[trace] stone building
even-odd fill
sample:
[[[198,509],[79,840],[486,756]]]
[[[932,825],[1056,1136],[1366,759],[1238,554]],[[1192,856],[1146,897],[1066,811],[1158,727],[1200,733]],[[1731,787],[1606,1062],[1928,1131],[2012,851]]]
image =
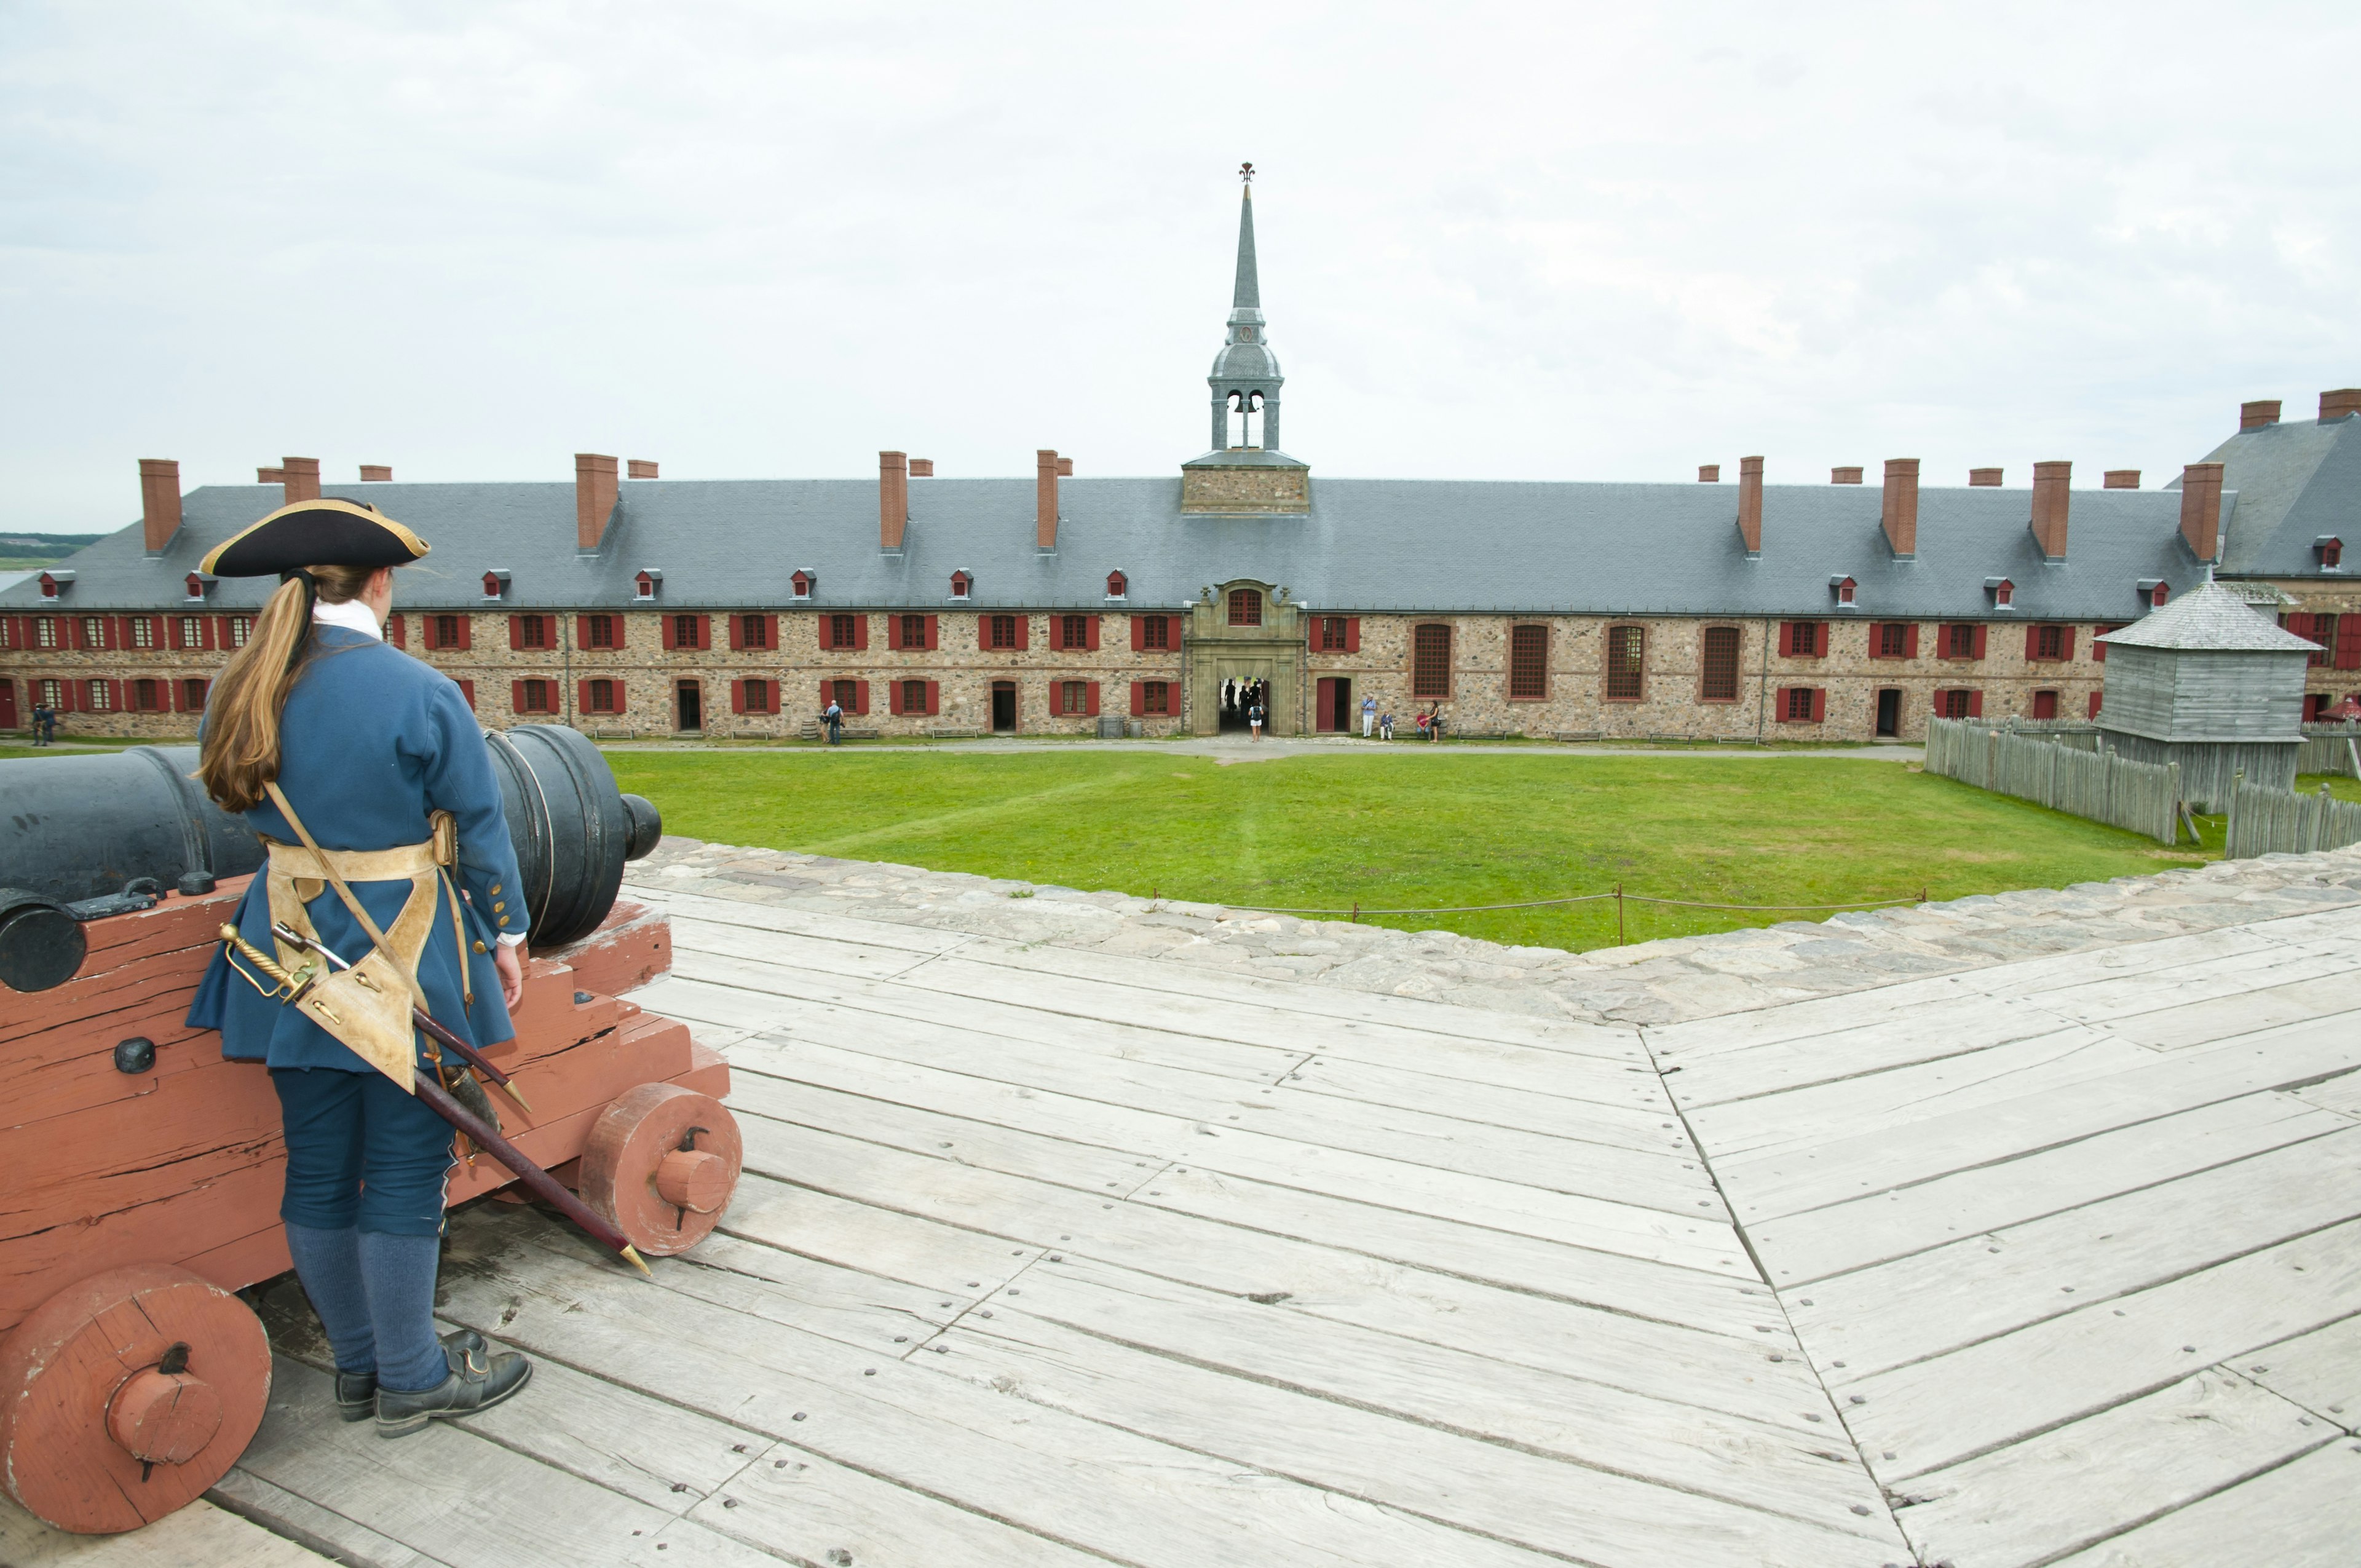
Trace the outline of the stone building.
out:
[[[401,576],[392,639],[462,683],[486,724],[559,720],[596,732],[796,735],[834,697],[859,729],[887,734],[1212,732],[1239,722],[1230,693],[1261,681],[1277,734],[1351,729],[1365,696],[1402,721],[1439,703],[1455,735],[1836,740],[1921,737],[1928,715],[2083,718],[2097,709],[2104,645],[2095,639],[2200,583],[2227,538],[2225,569],[2283,585],[2306,614],[2352,611],[2333,539],[2301,562],[2284,543],[2361,492],[2360,393],[2329,394],[2320,427],[2253,426],[2165,491],[2113,470],[2102,489],[2072,489],[2070,464],[2035,463],[2029,488],[1979,468],[1963,487],[1923,486],[1916,459],[1889,459],[1875,488],[1846,466],[1827,484],[1769,484],[1763,458],[1741,458],[1734,486],[1708,465],[1695,485],[1323,477],[1279,446],[1282,377],[1261,307],[1250,191],[1242,209],[1232,313],[1210,378],[1212,446],[1163,477],[1092,477],[1053,450],[1038,452],[1032,479],[939,477],[928,461],[884,451],[875,479],[667,480],[653,462],[577,455],[573,483],[398,483],[382,466],[330,492],[377,506],[432,541],[434,555]],[[289,457],[245,485],[181,489],[174,462],[141,461],[142,520],[0,597],[0,727],[22,726],[37,699],[63,709],[69,733],[188,735],[211,677],[272,584],[204,579],[196,566],[208,549],[285,501],[324,494],[317,461]],[[2345,666],[2341,637],[2323,656],[2324,681]]]

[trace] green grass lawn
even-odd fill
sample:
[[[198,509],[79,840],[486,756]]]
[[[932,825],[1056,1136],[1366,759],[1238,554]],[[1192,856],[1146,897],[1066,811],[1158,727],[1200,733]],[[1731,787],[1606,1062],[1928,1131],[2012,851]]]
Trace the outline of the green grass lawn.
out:
[[[785,753],[609,752],[620,785],[656,802],[672,834],[1138,894],[1266,906],[1407,908],[1498,904],[1610,890],[1720,904],[1842,904],[2056,886],[2197,862],[2198,853],[1882,762],[1824,758],[1586,757],[1471,754],[1311,757],[1224,766],[1201,756],[1145,752],[975,754],[871,751]],[[1371,918],[1404,929],[1442,928],[1498,941],[1585,949],[1617,942],[1613,903],[1544,909]],[[1629,941],[1825,916],[1684,910],[1626,903]]]

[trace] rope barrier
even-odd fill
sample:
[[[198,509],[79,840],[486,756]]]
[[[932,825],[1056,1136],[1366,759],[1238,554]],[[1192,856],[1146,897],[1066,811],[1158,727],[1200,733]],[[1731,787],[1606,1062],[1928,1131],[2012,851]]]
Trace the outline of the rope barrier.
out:
[[[1562,905],[1610,899],[1663,905],[1743,912],[1797,912],[1862,909],[1927,902],[1926,889],[1917,896],[1799,905],[1745,905],[1687,901],[1624,894],[1620,887],[1609,892],[1542,900],[1469,906],[1444,906],[1408,908],[1364,908],[1356,903],[1349,908],[1260,906],[1232,903],[1228,906],[1257,912],[1296,915],[1346,915],[1356,920],[1364,916],[1396,916],[1486,912]]]

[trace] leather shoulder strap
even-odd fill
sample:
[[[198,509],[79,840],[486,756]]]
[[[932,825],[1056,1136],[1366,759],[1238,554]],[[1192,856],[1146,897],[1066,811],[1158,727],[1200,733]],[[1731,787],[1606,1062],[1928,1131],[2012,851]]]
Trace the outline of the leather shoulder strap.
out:
[[[265,784],[266,792],[288,821],[305,848],[312,851],[340,899],[370,938],[374,947],[390,960],[396,957],[387,938],[352,891],[336,868],[331,854],[321,850],[275,781]],[[412,981],[413,992],[418,988],[414,977]]]

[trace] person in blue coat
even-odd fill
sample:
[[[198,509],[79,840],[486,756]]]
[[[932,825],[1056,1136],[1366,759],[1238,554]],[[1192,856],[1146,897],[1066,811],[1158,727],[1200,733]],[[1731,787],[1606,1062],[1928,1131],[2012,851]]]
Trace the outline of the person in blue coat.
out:
[[[213,798],[262,834],[281,869],[256,874],[235,919],[245,941],[269,954],[276,878],[280,917],[306,916],[323,945],[357,964],[374,945],[269,792],[273,784],[378,928],[413,970],[429,1014],[480,1047],[513,1037],[528,919],[500,793],[481,729],[455,683],[382,641],[395,567],[425,555],[428,545],[401,525],[351,502],[321,499],[280,510],[209,554],[202,569],[221,576],[280,574],[282,580],[214,686],[201,729],[200,776]],[[225,1058],[263,1063],[281,1102],[288,1161],[281,1214],[291,1257],[335,1352],[336,1405],[347,1421],[376,1418],[380,1435],[398,1436],[490,1406],[522,1387],[532,1365],[467,1332],[436,1338],[432,1310],[454,1134],[436,1113],[297,1009],[270,995],[218,950],[187,1014],[190,1026],[220,1030]],[[416,1072],[436,1070],[413,1030]],[[449,814],[443,850],[434,849],[437,813]]]

